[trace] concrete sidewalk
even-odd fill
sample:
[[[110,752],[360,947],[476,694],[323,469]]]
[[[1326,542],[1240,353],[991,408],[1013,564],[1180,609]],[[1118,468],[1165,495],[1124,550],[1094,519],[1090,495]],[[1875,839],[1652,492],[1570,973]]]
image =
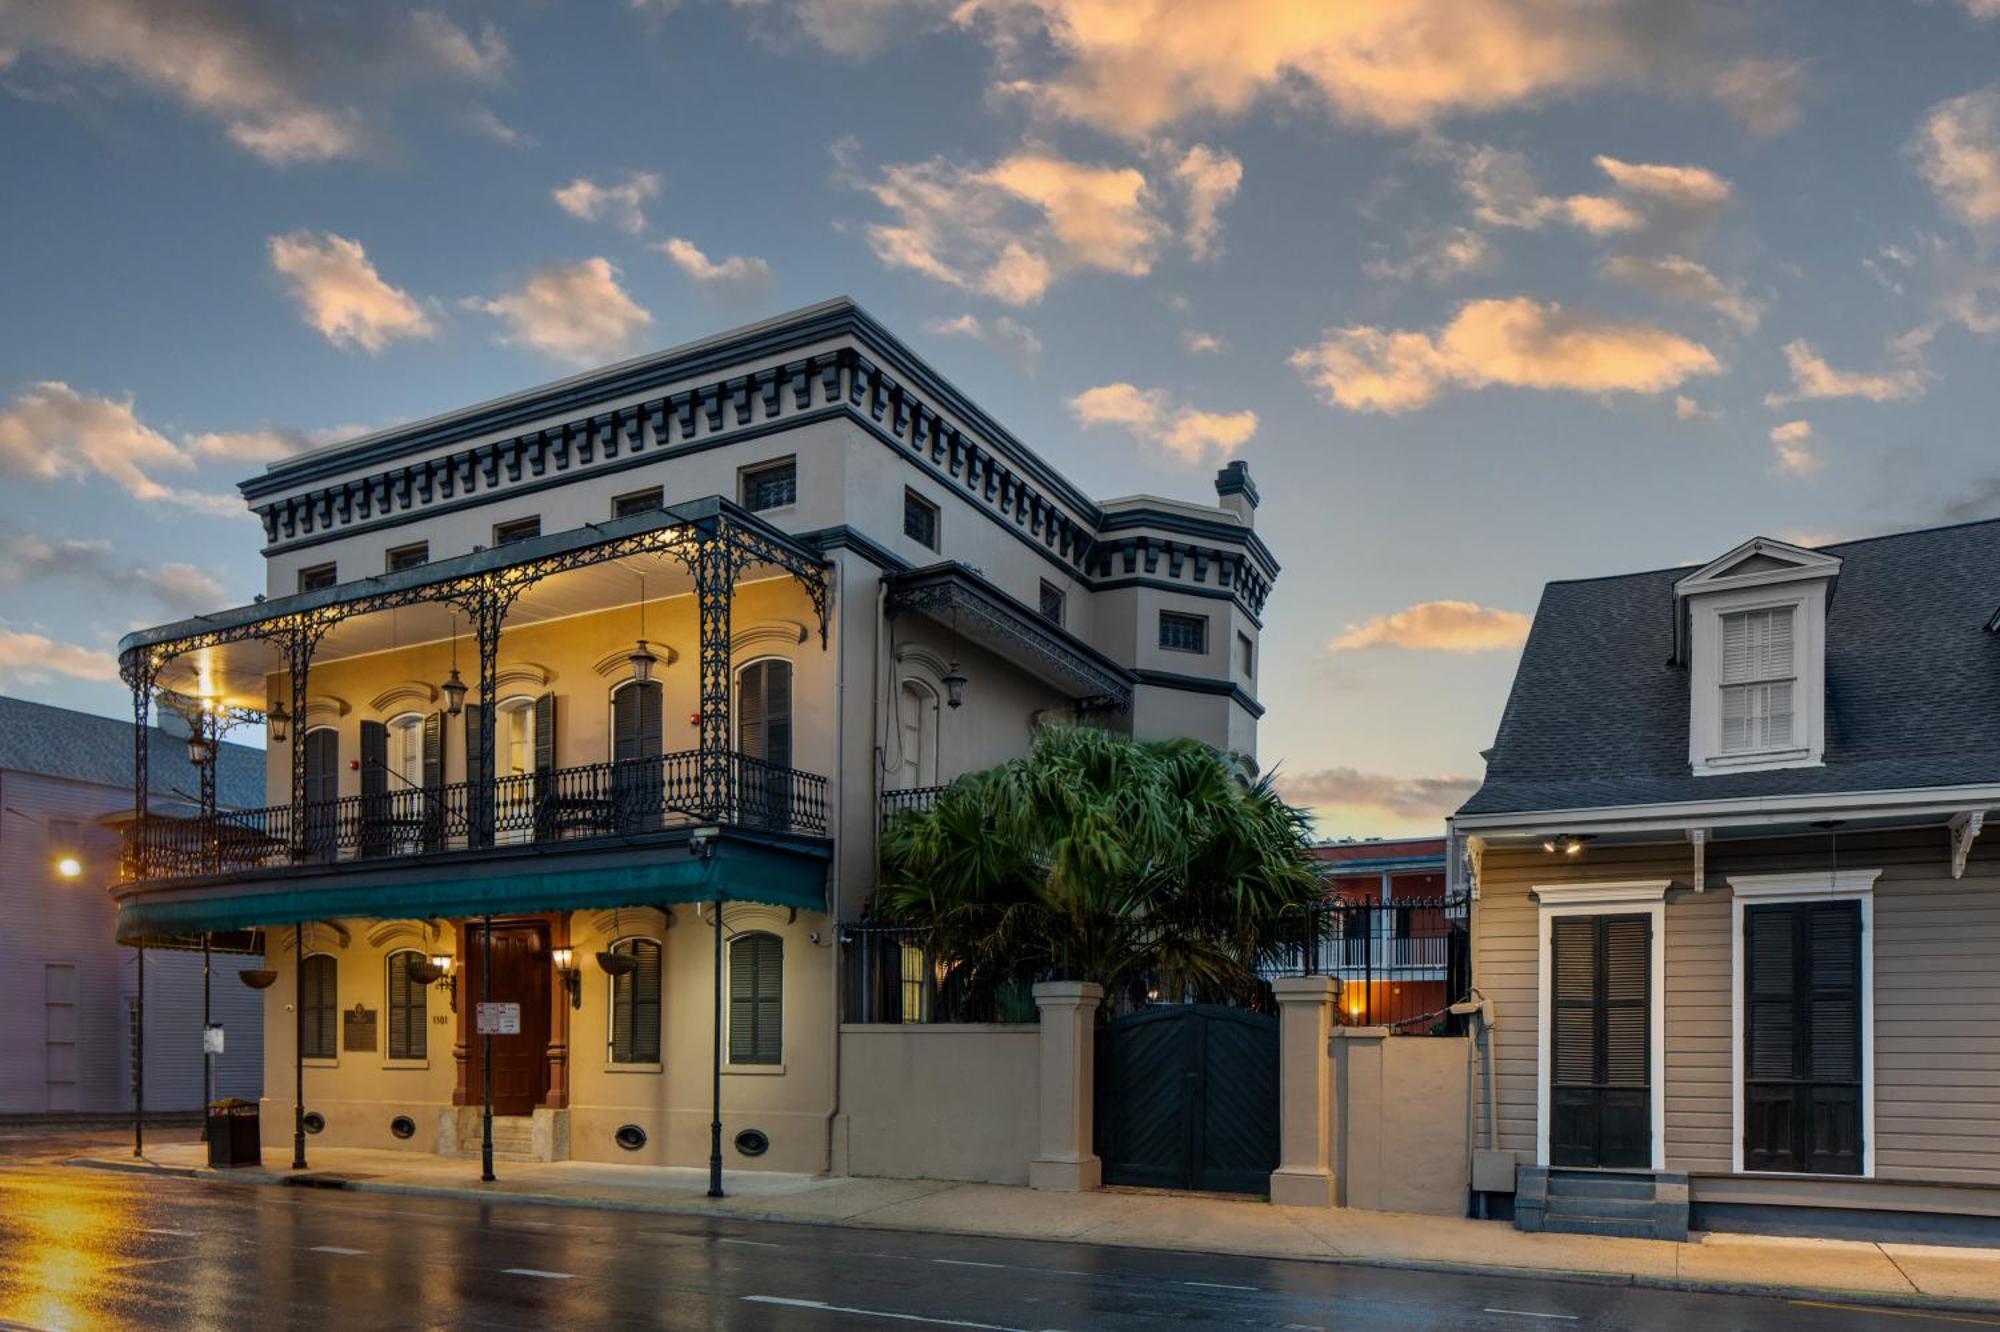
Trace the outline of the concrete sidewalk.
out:
[[[265,1167],[222,1171],[206,1168],[200,1144],[173,1143],[151,1148],[145,1161],[112,1152],[72,1158],[70,1164],[240,1182],[321,1184],[366,1191],[758,1220],[1035,1239],[1454,1271],[1490,1271],[1669,1288],[1774,1295],[1900,1307],[1941,1307],[2000,1312],[2000,1251],[1906,1244],[1710,1234],[1688,1244],[1516,1231],[1504,1223],[1354,1210],[1277,1207],[1259,1200],[1128,1191],[1058,1194],[999,1185],[808,1176],[732,1170],[725,1181],[730,1197],[709,1200],[702,1170],[585,1163],[500,1163],[498,1183],[479,1184],[477,1162],[387,1151],[315,1148],[303,1177],[283,1168],[283,1154],[267,1151]]]

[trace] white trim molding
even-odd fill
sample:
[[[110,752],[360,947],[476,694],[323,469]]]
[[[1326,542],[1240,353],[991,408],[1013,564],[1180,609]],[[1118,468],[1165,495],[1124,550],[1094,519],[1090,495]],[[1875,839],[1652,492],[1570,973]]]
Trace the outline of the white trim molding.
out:
[[[1954,879],[1962,879],[1974,843],[1981,833],[1987,810],[1969,810],[1954,816],[1948,825],[1950,834],[1952,874]]]
[[[1863,1161],[1860,1178],[1873,1179],[1876,1171],[1876,1085],[1873,890],[1881,869],[1849,869],[1727,876],[1731,891],[1731,1171],[1744,1174],[1744,1117],[1743,1104],[1745,1039],[1744,1020],[1744,913],[1745,905],[1810,901],[1851,900],[1859,902],[1860,928]],[[1756,1172],[1786,1178],[1856,1178],[1852,1176],[1816,1176],[1793,1172]]]
[[[1689,759],[1694,776],[1823,765],[1824,742],[1824,682],[1827,582],[1793,582],[1776,586],[1754,585],[1727,592],[1705,592],[1688,597],[1690,711]],[[1722,696],[1723,616],[1757,610],[1790,610],[1793,614],[1792,741],[1783,747],[1725,753],[1722,734]],[[1829,579],[1832,573],[1823,571],[1815,579]]]
[[[1559,916],[1642,914],[1649,916],[1650,954],[1648,1030],[1649,1040],[1649,1134],[1652,1171],[1666,1169],[1664,1120],[1665,1100],[1665,979],[1664,898],[1672,880],[1629,880],[1536,885],[1530,891],[1537,903],[1537,1010],[1536,1165],[1549,1166],[1552,1017],[1552,921]]]

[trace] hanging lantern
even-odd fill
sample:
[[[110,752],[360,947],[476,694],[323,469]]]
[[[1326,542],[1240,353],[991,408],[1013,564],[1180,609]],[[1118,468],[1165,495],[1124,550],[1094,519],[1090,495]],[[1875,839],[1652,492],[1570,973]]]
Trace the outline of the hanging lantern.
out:
[[[627,658],[631,669],[631,677],[634,682],[642,684],[650,681],[658,658],[650,649],[646,640],[642,638],[638,642],[636,648]]]
[[[215,742],[204,734],[191,734],[187,742],[187,750],[190,763],[198,767],[204,766],[215,756]]]
[[[948,672],[941,678],[947,693],[947,703],[950,708],[956,710],[962,706],[968,681],[955,658],[949,664]]]
[[[454,664],[441,688],[446,700],[449,715],[456,717],[463,713],[468,688]]]
[[[272,742],[281,744],[286,742],[291,715],[282,700],[274,703],[267,712],[266,723],[269,737]]]

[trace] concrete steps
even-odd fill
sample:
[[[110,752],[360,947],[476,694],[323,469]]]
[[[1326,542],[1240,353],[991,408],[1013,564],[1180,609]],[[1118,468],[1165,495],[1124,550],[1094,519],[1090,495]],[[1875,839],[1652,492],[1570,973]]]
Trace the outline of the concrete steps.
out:
[[[1688,1188],[1685,1174],[1556,1169],[1533,1167],[1520,1170],[1515,1212],[1517,1230],[1685,1241],[1688,1233]]]
[[[493,1121],[494,1157],[496,1161],[519,1162],[535,1162],[540,1160],[534,1146],[531,1116],[496,1116]],[[481,1159],[482,1149],[478,1129],[475,1125],[469,1143],[458,1151],[457,1156],[463,1159]]]

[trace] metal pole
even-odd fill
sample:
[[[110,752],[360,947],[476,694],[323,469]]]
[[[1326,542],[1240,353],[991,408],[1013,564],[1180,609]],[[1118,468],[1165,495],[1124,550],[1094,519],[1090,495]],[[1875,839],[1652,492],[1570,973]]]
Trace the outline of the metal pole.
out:
[[[303,1047],[305,1032],[305,1020],[303,1002],[303,941],[304,921],[295,922],[294,975],[295,1003],[295,1085],[293,1170],[307,1169],[305,1142],[304,1107]]]
[[[144,983],[145,949],[142,943],[136,946],[137,978],[134,1033],[134,1087],[135,1107],[134,1130],[134,1158],[143,1158],[144,1113]]]
[[[482,1182],[496,1181],[493,1162],[492,1034],[488,1029],[481,1036],[482,1080],[483,1084],[482,1133]],[[491,917],[489,913],[483,918],[482,941],[482,1007],[491,1002]],[[482,729],[487,724],[483,716]]]
[[[212,1024],[210,933],[204,932],[202,938],[203,982],[203,1034],[202,1051],[204,1087],[201,1141],[205,1143],[208,1139],[208,1105],[214,1100],[213,1073],[213,1057],[208,1050],[208,1032]]]
[[[719,893],[715,903],[714,926],[714,1014],[712,1038],[712,1109],[708,1196],[712,1198],[725,1197],[722,1182],[722,1130],[720,1101],[724,1010],[723,974],[723,900]]]

